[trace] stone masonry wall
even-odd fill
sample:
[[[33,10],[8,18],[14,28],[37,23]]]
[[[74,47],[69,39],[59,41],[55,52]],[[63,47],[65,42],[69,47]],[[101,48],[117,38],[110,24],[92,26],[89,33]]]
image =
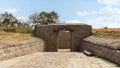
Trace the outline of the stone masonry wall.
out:
[[[50,25],[43,25],[36,27],[35,32],[36,30],[35,36],[36,36],[43,39],[46,43],[45,44],[45,51],[58,51],[57,39],[59,31],[65,30],[70,31],[70,37],[71,35],[70,39],[71,39],[70,43],[70,47],[71,51],[78,51],[79,49],[80,41],[84,38],[90,36],[92,32],[92,28],[91,25],[83,24],[54,24]]]
[[[33,39],[21,41],[14,43],[0,43],[0,61],[12,58],[19,56],[22,56],[23,55],[32,53],[42,51],[44,50],[44,41],[40,39],[36,39],[38,38],[34,39]]]
[[[85,38],[82,42],[80,46],[80,51],[86,50],[94,53],[94,55],[102,57],[114,62],[118,64],[120,64],[120,57],[119,59],[120,55],[120,47],[119,49],[120,45],[120,40],[107,40],[105,41],[104,39],[100,39],[91,37],[87,38]]]

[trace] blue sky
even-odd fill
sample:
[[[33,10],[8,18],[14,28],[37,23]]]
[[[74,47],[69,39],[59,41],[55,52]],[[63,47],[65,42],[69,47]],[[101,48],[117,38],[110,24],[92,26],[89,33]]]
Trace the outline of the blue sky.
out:
[[[59,14],[60,18],[61,23],[62,22],[71,23],[84,23],[92,25],[95,28],[102,28],[106,26],[109,27],[113,28],[118,27],[120,27],[120,0],[0,0],[0,13],[2,13],[6,11],[11,13],[19,19],[23,20],[27,20],[30,15],[36,12],[46,11],[50,12],[51,11],[55,11]]]

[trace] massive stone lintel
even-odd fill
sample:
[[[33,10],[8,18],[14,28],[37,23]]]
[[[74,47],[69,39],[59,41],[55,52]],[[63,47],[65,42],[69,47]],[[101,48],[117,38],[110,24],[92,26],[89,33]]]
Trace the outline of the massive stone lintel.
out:
[[[36,30],[36,36],[42,38],[45,42],[46,40],[46,44],[44,48],[46,48],[43,50],[48,51],[57,51],[58,49],[57,43],[57,39],[59,31],[69,31],[70,33],[70,47],[71,51],[78,51],[79,49],[80,41],[84,38],[90,36],[92,33],[92,29],[91,25],[83,24],[84,23],[80,24],[58,24],[46,25],[42,25],[38,27],[37,26],[35,32]]]

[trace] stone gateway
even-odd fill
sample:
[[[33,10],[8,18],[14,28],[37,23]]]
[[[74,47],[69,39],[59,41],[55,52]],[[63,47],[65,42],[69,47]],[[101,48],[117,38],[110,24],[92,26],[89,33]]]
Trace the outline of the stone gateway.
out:
[[[79,41],[81,41],[86,37],[90,36],[92,33],[92,29],[91,25],[83,24],[53,24],[49,25],[43,25],[36,27],[35,32],[36,30],[35,35],[40,38],[41,38],[45,41],[44,50],[47,51],[58,51],[59,48],[68,48],[72,50],[70,51],[77,51],[79,50],[79,46],[81,42]],[[63,36],[64,38],[64,39],[62,38]],[[68,44],[65,43],[68,42]]]

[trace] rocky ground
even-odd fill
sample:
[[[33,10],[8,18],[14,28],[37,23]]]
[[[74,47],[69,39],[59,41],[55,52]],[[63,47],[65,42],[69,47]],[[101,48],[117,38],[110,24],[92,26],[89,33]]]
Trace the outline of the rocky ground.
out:
[[[73,52],[63,51],[65,50],[61,51],[60,49],[60,52],[38,52],[33,54],[27,55],[20,57],[14,58],[9,60],[1,61],[0,64],[0,68],[120,68],[117,64],[111,62],[101,58],[95,57],[96,56],[89,57],[80,52]]]

